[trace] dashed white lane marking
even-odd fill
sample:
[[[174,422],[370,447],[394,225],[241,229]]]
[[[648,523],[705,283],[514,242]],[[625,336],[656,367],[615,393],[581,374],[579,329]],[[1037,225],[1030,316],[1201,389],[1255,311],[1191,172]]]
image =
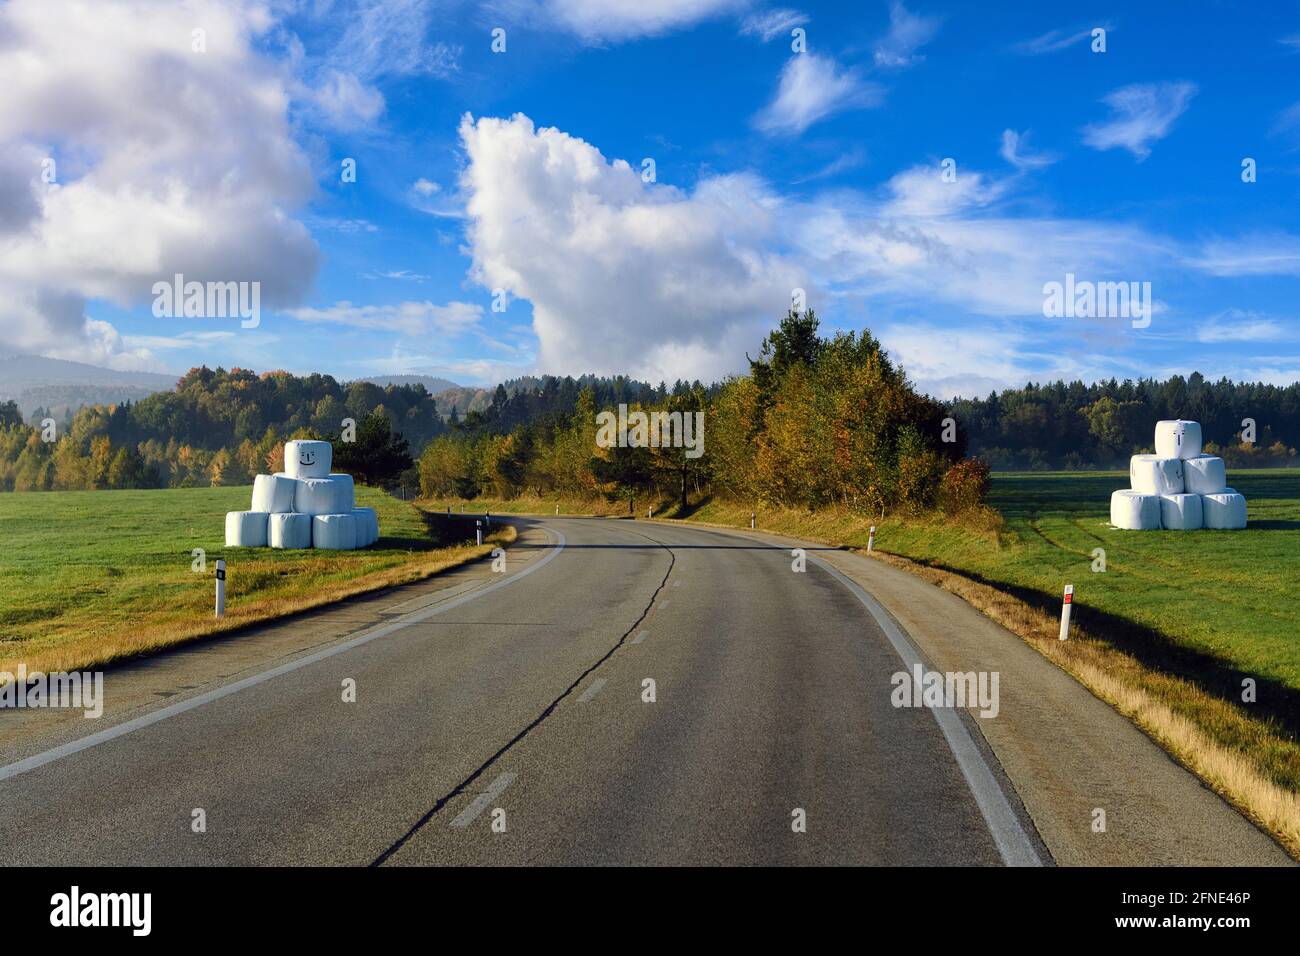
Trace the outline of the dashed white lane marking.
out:
[[[507,772],[499,775],[486,790],[481,793],[458,815],[450,822],[449,826],[455,828],[462,828],[467,826],[477,817],[493,802],[499,797],[516,777],[514,773]]]
[[[578,699],[578,703],[585,703],[590,701],[603,687],[608,682],[603,678],[598,678],[588,687]]]
[[[631,644],[638,644],[645,640],[648,635],[647,631],[641,629],[634,637],[631,642]]]
[[[197,708],[214,701],[352,649],[475,600],[506,586],[543,567],[556,557],[565,547],[566,537],[558,530],[542,529],[549,535],[555,535],[556,544],[545,556],[507,578],[449,601],[417,611],[370,629],[350,640],[183,701],[160,709],[115,726],[7,765],[0,768],[0,781],[10,778]]]

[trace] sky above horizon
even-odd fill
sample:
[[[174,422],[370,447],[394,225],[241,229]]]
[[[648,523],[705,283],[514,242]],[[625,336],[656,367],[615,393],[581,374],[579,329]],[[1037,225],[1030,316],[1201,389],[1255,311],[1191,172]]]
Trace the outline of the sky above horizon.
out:
[[[800,288],[828,331],[870,329],[922,389],[943,398],[1044,381],[1190,374],[1287,384],[1300,378],[1300,5],[870,2],[850,5],[702,0],[505,0],[485,4],[407,0],[7,0],[0,20],[0,351],[72,359],[120,369],[179,372],[197,365],[328,372],[342,379],[411,372],[482,385],[524,374],[628,374],[643,380],[718,379],[741,370]],[[1045,317],[1044,284],[1077,281],[1150,283],[1154,314],[1145,329],[1124,318]],[[189,282],[259,282],[261,320],[156,315],[154,285],[179,273]]]

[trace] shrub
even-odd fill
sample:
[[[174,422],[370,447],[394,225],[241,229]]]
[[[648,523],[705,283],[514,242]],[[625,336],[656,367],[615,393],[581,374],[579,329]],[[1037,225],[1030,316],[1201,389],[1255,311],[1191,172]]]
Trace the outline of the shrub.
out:
[[[971,457],[959,460],[943,476],[940,488],[940,504],[947,513],[954,514],[970,510],[980,506],[988,492],[990,484],[990,467],[982,458]]]

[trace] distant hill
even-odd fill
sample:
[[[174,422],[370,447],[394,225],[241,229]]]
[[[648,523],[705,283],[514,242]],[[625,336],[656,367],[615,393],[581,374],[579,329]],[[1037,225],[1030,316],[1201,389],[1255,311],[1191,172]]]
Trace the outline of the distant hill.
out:
[[[84,363],[26,355],[0,355],[0,401],[14,400],[26,417],[39,408],[49,411],[61,419],[66,411],[90,404],[118,404],[128,401],[134,402],[156,392],[167,391],[175,387],[178,377],[174,375],[106,369]]]
[[[398,386],[423,385],[432,396],[448,390],[461,388],[458,384],[444,378],[410,374],[368,377],[362,380],[384,387],[392,385]]]

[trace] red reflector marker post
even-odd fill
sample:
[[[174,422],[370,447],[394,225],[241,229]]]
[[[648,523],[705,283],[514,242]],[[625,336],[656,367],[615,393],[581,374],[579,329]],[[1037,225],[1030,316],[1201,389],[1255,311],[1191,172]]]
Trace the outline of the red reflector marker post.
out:
[[[1059,636],[1059,640],[1063,641],[1067,640],[1069,629],[1071,616],[1073,592],[1073,584],[1067,584],[1064,588],[1061,622]]]

